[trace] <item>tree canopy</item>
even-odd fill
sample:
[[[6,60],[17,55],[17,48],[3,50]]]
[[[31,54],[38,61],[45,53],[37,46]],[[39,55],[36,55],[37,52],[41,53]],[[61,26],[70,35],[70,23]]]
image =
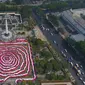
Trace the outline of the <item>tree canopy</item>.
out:
[[[13,2],[15,2],[17,4],[21,4],[22,0],[13,0]]]
[[[85,41],[79,41],[81,42],[76,42],[75,44],[75,48],[76,48],[84,54],[85,54]]]
[[[58,26],[59,25],[57,16],[55,16],[51,14],[48,15],[48,20],[52,22],[53,25]]]

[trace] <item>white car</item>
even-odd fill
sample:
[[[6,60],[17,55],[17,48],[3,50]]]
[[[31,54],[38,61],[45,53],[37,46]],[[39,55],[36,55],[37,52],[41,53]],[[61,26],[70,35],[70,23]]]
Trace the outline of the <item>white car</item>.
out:
[[[81,73],[84,75],[84,72]]]
[[[44,30],[45,30],[44,26],[43,29]]]
[[[42,25],[43,30],[45,30],[45,27]]]
[[[81,64],[80,66],[82,68],[83,68]]]
[[[64,54],[62,50],[61,52],[63,54]]]
[[[85,81],[83,81],[83,84],[85,85]]]
[[[65,51],[66,52],[67,52],[66,48]]]
[[[78,72],[77,75],[78,76],[80,76]]]
[[[66,57],[65,53],[64,55],[63,53],[64,57]]]
[[[83,80],[81,77],[78,79]]]
[[[53,36],[53,33],[50,34]]]
[[[53,42],[56,44],[56,41]]]
[[[48,30],[49,32],[49,29]]]
[[[79,67],[79,66],[76,62],[76,66]]]
[[[48,30],[47,28],[46,31]]]
[[[74,63],[70,62],[71,66],[73,66],[73,64]]]

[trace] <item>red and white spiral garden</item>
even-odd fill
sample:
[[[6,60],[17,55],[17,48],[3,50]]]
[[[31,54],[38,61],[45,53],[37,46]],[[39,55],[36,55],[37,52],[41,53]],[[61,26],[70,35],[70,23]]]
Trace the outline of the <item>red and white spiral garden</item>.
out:
[[[8,43],[10,42],[6,43],[8,42],[4,43],[5,42],[0,43],[0,79],[1,83],[3,81],[5,81],[9,78],[16,78],[16,82],[19,80],[32,80],[36,78],[36,76],[34,70],[34,65],[33,63],[31,51],[29,43],[23,39],[17,39],[16,41],[12,42]],[[28,78],[26,77],[25,79],[25,76],[29,75],[30,68],[30,64],[32,65],[33,73],[34,77],[33,75],[33,78]],[[26,45],[27,43],[27,47]]]

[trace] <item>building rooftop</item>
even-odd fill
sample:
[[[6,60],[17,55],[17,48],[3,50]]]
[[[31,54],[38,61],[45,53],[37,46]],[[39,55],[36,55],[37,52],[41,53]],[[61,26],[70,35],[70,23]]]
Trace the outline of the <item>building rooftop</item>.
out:
[[[76,30],[80,33],[85,34],[85,20],[83,20],[79,15],[78,17],[79,13],[78,11],[78,13],[74,11],[68,10],[67,11],[63,11],[62,14],[63,19],[69,23],[74,27],[72,28]]]
[[[43,85],[71,85],[73,84],[69,81],[44,81],[40,84]]]
[[[6,2],[7,0],[0,0],[0,2]],[[13,0],[8,0],[10,1],[11,1]]]
[[[77,41],[75,42],[84,41],[85,40],[85,36],[81,34],[77,34],[75,35],[71,35],[70,37],[71,39]]]

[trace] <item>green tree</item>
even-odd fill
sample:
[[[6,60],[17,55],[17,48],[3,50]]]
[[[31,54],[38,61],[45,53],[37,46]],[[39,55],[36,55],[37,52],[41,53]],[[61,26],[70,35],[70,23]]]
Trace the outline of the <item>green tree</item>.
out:
[[[34,83],[29,81],[28,84],[29,85],[36,85]]]
[[[55,73],[49,73],[51,74],[46,74],[46,79],[51,80],[57,80],[57,75],[56,77]]]
[[[76,48],[80,51],[85,54],[85,41],[79,41],[81,42],[76,42],[75,44],[75,48]]]
[[[59,26],[58,19],[57,17],[51,14],[48,15],[48,20],[52,22],[51,23],[55,26]]]
[[[52,57],[51,53],[48,51],[46,51],[45,49],[40,52],[41,58],[43,58],[48,59]]]
[[[11,2],[15,2],[17,4],[21,4],[22,0],[14,0]]]
[[[21,8],[20,12],[22,16],[22,18],[30,18],[28,17],[32,16],[32,7],[25,5],[26,6],[21,6]],[[17,0],[17,1],[18,1],[19,0]]]

